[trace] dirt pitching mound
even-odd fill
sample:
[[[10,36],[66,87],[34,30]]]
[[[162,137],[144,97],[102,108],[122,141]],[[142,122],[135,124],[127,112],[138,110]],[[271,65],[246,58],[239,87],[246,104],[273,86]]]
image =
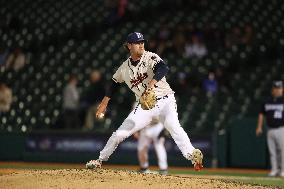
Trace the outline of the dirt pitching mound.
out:
[[[147,188],[152,189],[165,189],[169,188],[174,189],[212,189],[216,188],[221,189],[225,188],[232,189],[236,188],[241,189],[258,189],[267,188],[267,187],[247,185],[244,185],[236,183],[225,182],[220,180],[175,176],[163,176],[156,174],[141,174],[134,172],[105,169],[94,170],[78,169],[63,169],[59,170],[34,170],[20,171],[0,176],[0,189],[15,189],[19,188],[24,189],[32,189],[30,188],[42,189],[46,188],[50,189],[79,189],[83,188],[106,189],[129,189],[127,188],[143,189]]]

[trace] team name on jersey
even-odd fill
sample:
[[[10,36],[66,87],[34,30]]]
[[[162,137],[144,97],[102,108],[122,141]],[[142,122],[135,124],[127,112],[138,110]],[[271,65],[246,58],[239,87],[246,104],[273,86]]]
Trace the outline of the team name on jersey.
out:
[[[274,110],[279,111],[283,111],[284,109],[284,108],[283,104],[275,105],[277,104],[266,104],[265,107],[265,111],[271,111],[269,110],[276,111]]]
[[[138,100],[142,94],[147,87],[150,81],[154,76],[155,75],[154,71],[156,64],[163,60],[156,54],[151,52],[145,51],[142,56],[139,63],[137,65],[133,65],[131,64],[130,57],[122,63],[113,76],[113,80],[116,82],[121,83],[125,82],[135,95]],[[154,90],[157,96],[158,97],[162,97],[166,95],[173,94],[175,94],[174,93],[167,82],[165,77],[158,81],[155,85],[155,86]]]
[[[141,83],[147,78],[148,78],[148,74],[146,72],[144,73],[138,73],[137,78],[134,78],[130,80],[131,85],[131,89],[135,87],[136,87]]]

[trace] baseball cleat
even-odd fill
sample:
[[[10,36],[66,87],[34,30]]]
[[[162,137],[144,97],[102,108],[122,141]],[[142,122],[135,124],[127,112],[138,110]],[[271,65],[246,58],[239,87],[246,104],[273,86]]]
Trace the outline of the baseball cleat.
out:
[[[266,176],[271,177],[276,177],[278,175],[278,171],[273,171],[269,172],[270,173]]]
[[[151,173],[151,171],[147,168],[139,168],[141,169],[137,172],[144,174]]]
[[[162,175],[167,175],[168,174],[168,170],[159,170],[159,174]]]
[[[203,167],[203,156],[202,152],[198,149],[194,149],[192,153],[189,157],[189,158],[192,162],[193,166],[194,164],[194,169],[197,171],[201,170]]]
[[[101,168],[102,164],[102,161],[98,159],[99,160],[90,160],[90,161],[86,163],[86,168],[89,169]]]
[[[138,173],[145,174],[159,174],[159,172],[157,171],[152,171],[147,168],[140,168],[142,169],[138,170]]]

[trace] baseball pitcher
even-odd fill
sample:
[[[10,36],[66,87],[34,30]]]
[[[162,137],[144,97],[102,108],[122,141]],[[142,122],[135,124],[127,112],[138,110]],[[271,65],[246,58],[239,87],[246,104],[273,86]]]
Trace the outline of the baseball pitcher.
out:
[[[126,83],[135,95],[139,105],[131,112],[118,129],[114,132],[101,152],[98,159],[87,162],[86,168],[100,168],[103,161],[107,161],[110,156],[121,142],[126,138],[150,124],[152,118],[157,116],[162,123],[169,132],[172,137],[186,159],[191,161],[194,166],[195,170],[200,170],[202,166],[203,155],[200,150],[193,147],[187,134],[181,126],[178,117],[176,101],[174,95],[174,91],[172,90],[167,82],[165,77],[169,70],[169,69],[162,59],[157,54],[144,50],[144,44],[145,40],[142,34],[134,31],[127,36],[125,47],[129,50],[130,56],[118,69],[113,76],[112,81],[113,79],[112,85],[101,102],[96,113],[96,117],[102,117],[106,110],[109,101],[119,83]]]

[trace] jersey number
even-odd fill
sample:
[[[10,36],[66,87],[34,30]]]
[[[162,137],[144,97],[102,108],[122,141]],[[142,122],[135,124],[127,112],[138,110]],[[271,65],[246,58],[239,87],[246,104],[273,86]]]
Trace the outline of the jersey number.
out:
[[[282,111],[275,111],[274,114],[274,118],[277,119],[282,119]]]

